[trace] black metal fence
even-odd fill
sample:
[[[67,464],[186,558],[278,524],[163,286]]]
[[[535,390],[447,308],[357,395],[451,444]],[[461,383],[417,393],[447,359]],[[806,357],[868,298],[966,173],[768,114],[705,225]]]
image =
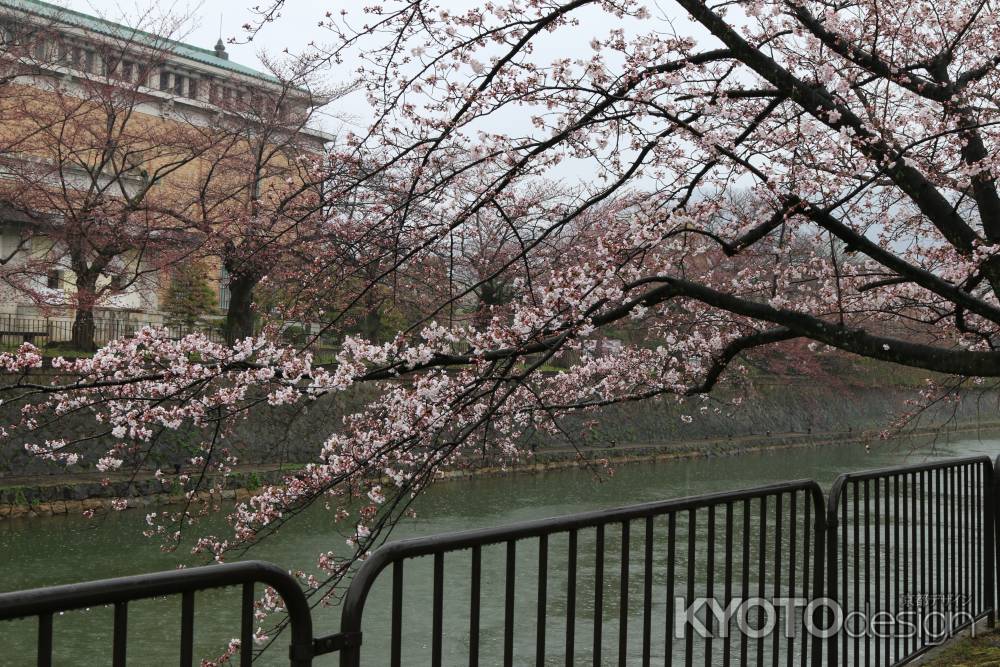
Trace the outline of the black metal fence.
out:
[[[779,633],[755,638],[714,627],[713,632],[727,638],[695,637],[693,624],[683,623],[683,634],[677,632],[675,599],[720,598],[726,607],[734,597],[774,595],[807,598],[822,588],[822,568],[815,568],[816,554],[822,559],[824,532],[823,495],[817,484],[803,480],[732,493],[722,493],[567,516],[503,527],[395,542],[377,551],[362,565],[344,600],[341,633],[356,635],[362,632],[362,615],[370,589],[383,571],[391,567],[391,628],[388,645],[365,647],[367,662],[395,667],[405,664],[443,665],[445,590],[467,592],[466,600],[448,600],[468,609],[468,626],[462,631],[450,626],[447,638],[453,649],[446,664],[480,664],[484,563],[494,561],[502,577],[502,629],[502,664],[600,664],[610,657],[620,664],[693,664],[765,663],[819,665],[819,642],[802,631],[787,640]],[[420,653],[428,638],[414,629],[427,614],[426,600],[404,600],[405,573],[413,567],[415,580],[431,582],[429,655]],[[529,587],[519,580],[518,554],[526,549],[536,562]],[[515,597],[534,601],[533,624],[515,623]],[[342,653],[341,667],[361,665],[361,645]],[[431,573],[420,567],[421,557],[430,557]],[[560,566],[550,574],[549,559],[558,559]],[[584,594],[591,608],[579,610]],[[605,600],[607,584],[617,589]],[[564,612],[559,618],[551,615],[554,608]],[[404,642],[404,617],[409,631]]]
[[[87,340],[99,347],[113,340],[132,337],[143,327],[166,329],[168,337],[176,340],[193,333],[203,334],[214,343],[225,344],[225,338],[221,323],[201,322],[191,324],[120,319],[97,318],[91,323],[78,323],[68,318],[31,318],[0,314],[0,349],[17,348],[22,342],[29,342],[41,347],[71,347],[75,341]],[[314,336],[306,332],[312,327],[293,322],[286,322],[278,325],[280,339],[289,345],[309,345],[309,349],[325,358],[334,356],[339,347],[333,336]],[[255,333],[260,333],[260,324],[255,325]]]
[[[829,550],[827,596],[837,600],[844,610],[873,610],[890,614],[886,619],[907,620],[916,627],[903,632],[883,632],[884,636],[862,637],[859,631],[841,632],[829,642],[827,664],[895,665],[915,658],[939,640],[942,633],[949,636],[983,617],[995,621],[995,515],[994,468],[988,457],[975,457],[841,475],[834,483],[828,501]]]
[[[220,327],[203,324],[168,324],[128,319],[96,319],[91,323],[78,323],[69,319],[26,318],[5,314],[0,316],[0,347],[15,347],[23,342],[30,342],[40,347],[51,346],[71,346],[74,341],[89,340],[96,345],[103,345],[112,340],[131,337],[144,327],[166,328],[170,337],[177,339],[192,333],[202,333],[214,342],[225,343]]]
[[[315,653],[309,605],[299,584],[285,571],[269,563],[257,561],[248,561],[239,563],[200,567],[9,593],[0,595],[0,621],[31,617],[38,617],[37,663],[38,667],[52,667],[55,620],[62,612],[106,605],[114,605],[113,638],[110,650],[113,667],[125,667],[128,643],[128,606],[130,602],[166,596],[182,595],[180,627],[180,664],[190,666],[197,656],[193,655],[196,592],[238,586],[242,588],[240,641],[242,647],[253,647],[255,584],[263,584],[274,589],[280,596],[288,616],[290,637],[289,658],[291,667],[308,667]],[[240,653],[240,667],[249,667],[252,662],[252,651],[245,650]]]
[[[979,456],[839,476],[826,500],[815,481],[795,481],[736,492],[720,493],[390,543],[375,551],[358,570],[342,603],[340,633],[314,639],[308,604],[296,581],[274,566],[256,562],[207,567],[0,595],[0,620],[38,616],[38,665],[51,665],[54,613],[94,605],[114,605],[114,665],[124,665],[128,601],[156,596],[182,595],[181,665],[191,665],[195,590],[242,585],[242,647],[251,645],[254,581],[274,587],[283,599],[290,618],[290,665],[311,665],[314,656],[339,651],[340,666],[478,664],[761,665],[897,665],[909,662],[948,635],[983,619],[995,623],[997,590],[995,465]],[[835,615],[863,611],[866,624],[881,613],[894,620],[909,607],[938,614],[948,625],[909,633],[845,632]],[[382,588],[389,633],[365,642],[364,611],[374,589]],[[823,605],[773,607],[769,632],[764,611],[743,606],[749,600],[824,600]],[[696,600],[714,600],[726,611],[742,601],[739,614],[720,614],[687,606]],[[240,664],[249,665],[251,651],[244,651]],[[949,614],[931,604],[950,604]]]

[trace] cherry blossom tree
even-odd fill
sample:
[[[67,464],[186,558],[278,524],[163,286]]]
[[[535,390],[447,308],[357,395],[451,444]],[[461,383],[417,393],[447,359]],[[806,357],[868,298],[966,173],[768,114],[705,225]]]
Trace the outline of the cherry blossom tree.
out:
[[[19,246],[5,259],[0,278],[17,293],[29,297],[44,310],[75,310],[72,344],[79,351],[94,348],[94,309],[111,304],[127,292],[154,294],[163,268],[190,255],[199,242],[198,233],[176,214],[185,211],[192,201],[178,188],[177,178],[213,146],[195,124],[177,114],[175,119],[150,117],[147,107],[158,102],[148,87],[151,74],[170,54],[169,38],[139,42],[132,31],[96,40],[85,49],[68,37],[55,18],[38,24],[15,20],[7,29],[15,41],[5,44],[4,57],[12,63],[0,109],[0,150],[4,172],[0,192],[9,219],[18,222]],[[46,279],[54,273],[69,275],[72,289],[66,292]],[[182,19],[165,19],[154,26],[160,34],[171,35]]]
[[[320,190],[332,167],[324,161],[323,142],[310,128],[319,105],[350,90],[350,85],[323,91],[312,86],[313,65],[308,57],[286,64],[270,63],[278,82],[268,90],[252,95],[214,98],[212,102],[225,112],[207,131],[214,147],[206,157],[211,166],[198,185],[198,199],[194,221],[208,239],[203,250],[226,270],[230,299],[223,328],[226,339],[232,342],[254,334],[255,289],[267,278],[277,279],[281,266],[313,262],[316,256],[312,249],[322,242],[326,232],[320,227],[322,210],[332,203]]]
[[[652,11],[636,0],[508,0],[453,10],[436,3],[408,0],[329,14],[324,23],[334,44],[321,56],[357,69],[373,121],[331,155],[331,163],[354,166],[331,178],[329,205],[322,250],[299,274],[301,284],[345,289],[340,310],[326,314],[325,327],[336,328],[353,306],[402,275],[437,270],[453,238],[484,238],[508,201],[526,201],[531,228],[513,253],[498,253],[460,288],[438,297],[388,343],[347,335],[334,362],[317,366],[308,352],[280,346],[264,334],[221,347],[195,335],[175,343],[152,331],[110,345],[92,358],[55,364],[66,375],[54,385],[34,381],[29,370],[41,362],[31,347],[1,358],[10,378],[3,394],[26,403],[24,430],[51,414],[90,410],[118,443],[101,465],[114,468],[155,443],[157,432],[193,422],[207,433],[197,464],[226,470],[225,429],[260,403],[293,404],[375,382],[381,391],[326,439],[314,462],[231,511],[232,533],[199,537],[194,548],[222,557],[255,543],[319,500],[344,527],[349,547],[323,553],[307,581],[316,596],[335,596],[352,563],[370,551],[445,466],[462,466],[479,451],[513,461],[527,428],[566,437],[561,418],[613,403],[669,396],[690,401],[711,391],[742,354],[798,339],[814,355],[828,348],[980,383],[999,376],[1000,197],[996,191],[1000,20],[988,0],[822,2],[818,0],[675,0]],[[506,294],[483,318],[448,320],[447,309],[500,281]],[[583,354],[588,339],[628,323],[643,328],[644,339],[601,356]],[[193,506],[151,520],[151,532],[176,541],[182,522],[196,516],[197,478],[184,477]],[[63,461],[76,455],[73,442],[52,440],[31,445],[39,455]],[[522,194],[553,180],[571,182],[564,197],[527,201]],[[555,44],[590,44],[587,54],[545,56]],[[539,368],[561,358],[578,359],[563,373],[541,374]],[[282,1],[261,8],[261,26],[278,16]]]

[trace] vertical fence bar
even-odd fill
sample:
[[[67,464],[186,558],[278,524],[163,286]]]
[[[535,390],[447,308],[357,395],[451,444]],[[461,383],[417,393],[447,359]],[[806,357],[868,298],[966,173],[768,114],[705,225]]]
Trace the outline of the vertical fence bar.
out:
[[[782,500],[784,495],[779,493],[775,497],[775,529],[774,552],[774,573],[773,592],[774,598],[780,597],[781,592],[780,588],[782,576],[782,532],[783,518],[782,513],[783,505]],[[779,610],[778,615],[778,622],[773,633],[772,642],[772,667],[778,667],[780,658],[781,616]]]
[[[126,667],[127,643],[127,602],[118,602],[114,606],[113,647],[113,654],[112,661],[113,667]]]
[[[724,549],[725,553],[724,568],[724,605],[728,609],[732,601],[733,553],[734,504],[730,501],[726,503],[724,538]],[[728,667],[731,659],[731,643],[730,628],[727,621],[726,636],[723,651],[723,667]]]
[[[977,515],[979,511],[975,493],[975,479],[977,466],[969,466],[966,471],[966,493],[968,517],[967,524],[968,535],[967,556],[969,576],[967,586],[970,604],[974,612],[978,613],[980,610],[976,604],[978,584],[978,574],[976,568],[976,562],[977,541],[981,540],[978,529]]]
[[[945,520],[943,514],[943,505],[944,495],[942,489],[942,473],[940,469],[935,469],[933,473],[934,480],[933,487],[934,520],[933,525],[934,535],[932,543],[934,547],[934,588],[935,600],[943,600],[943,596],[946,592],[944,587],[943,572],[944,551],[943,536],[943,524]]]
[[[826,535],[824,507],[822,505],[822,492],[817,490],[818,497],[807,490],[804,494],[803,553],[802,584],[803,588],[803,596],[806,600],[819,598],[827,571],[822,565],[825,561],[824,547]],[[801,651],[800,666],[807,667],[809,656],[809,642],[805,639]],[[812,654],[821,657],[823,645],[821,638],[817,636],[813,641]],[[810,585],[810,557],[816,560],[812,572],[815,581]],[[813,507],[816,502],[820,502],[815,507],[815,526],[812,518]],[[810,537],[818,542],[814,550],[811,546]],[[799,629],[804,631],[804,626],[806,610],[803,610],[803,627]],[[814,613],[813,618],[818,624],[819,620]]]
[[[444,553],[439,551],[434,554],[433,567],[432,621],[432,651],[431,659],[432,667],[441,667],[442,655],[443,621],[443,589],[444,567]]]
[[[628,653],[628,624],[629,606],[630,526],[629,521],[623,521],[621,527],[620,585],[619,612],[619,635],[618,658],[620,667],[625,667]]]
[[[750,538],[750,522],[751,506],[750,499],[745,499],[742,504],[742,529],[741,538],[742,544],[741,563],[742,567],[741,576],[741,595],[744,600],[749,599]],[[740,632],[740,665],[746,665],[748,660],[748,633]]]
[[[900,475],[894,475],[893,479],[892,538],[894,556],[892,574],[894,582],[893,611],[894,617],[899,618],[900,608],[901,584],[902,583],[900,562],[903,546],[900,542],[900,489],[902,482]],[[892,658],[890,664],[899,659],[900,651],[900,640],[899,635],[894,633]],[[905,561],[905,555],[901,557]]]
[[[824,512],[822,491],[815,485],[811,490],[806,492],[806,518],[807,534],[813,523],[808,520],[813,507],[815,513],[812,551],[814,560],[813,565],[812,598],[818,599],[823,597],[825,580],[827,571],[825,545],[828,538],[828,533],[826,523],[828,515]],[[822,663],[824,643],[818,633],[811,641],[805,639],[802,649],[804,653],[809,647],[812,651],[812,667],[821,667]],[[807,553],[806,562],[810,560]],[[806,576],[804,583],[809,582]],[[806,597],[809,598],[808,587]],[[812,493],[812,498],[807,497]]]
[[[592,655],[594,667],[600,667],[601,663],[603,632],[603,599],[604,577],[604,554],[605,542],[604,525],[600,524],[596,529],[595,558],[595,585],[593,619],[593,644]]]
[[[789,546],[787,594],[789,598],[795,597],[797,591],[795,587],[797,547],[797,492],[793,491],[790,495],[790,508],[789,535],[788,540]],[[786,667],[794,667],[794,637],[788,636],[786,643]],[[803,656],[806,652],[805,643],[802,648]],[[809,499],[807,495],[806,500],[807,507]],[[804,597],[808,598],[808,591]]]
[[[973,494],[975,510],[973,514],[976,534],[978,538],[973,552],[974,568],[976,575],[975,606],[978,611],[986,608],[985,585],[985,577],[979,574],[982,568],[985,545],[985,530],[992,531],[991,522],[984,521],[986,507],[983,503],[984,499],[984,491],[982,484],[981,468],[978,466],[973,469]]]
[[[873,582],[871,574],[871,547],[872,541],[871,530],[872,526],[871,515],[871,495],[870,480],[865,478],[863,488],[863,500],[864,506],[863,513],[864,569],[864,605],[866,609],[871,609],[871,602]],[[864,641],[865,665],[872,665],[871,647],[870,642]]]
[[[578,537],[577,530],[570,530],[568,544],[567,591],[567,615],[565,649],[566,667],[572,667],[575,663],[574,657],[575,653],[575,623],[576,601],[577,555]]]
[[[546,648],[547,594],[547,577],[548,535],[543,535],[539,538],[538,557],[538,581],[536,621],[536,665],[544,665]]]
[[[910,585],[911,577],[916,578],[916,495],[914,479],[912,473],[906,473],[904,477],[903,520],[903,557],[904,567],[903,580],[906,584],[906,593],[905,604],[908,611],[912,602],[913,591]],[[914,638],[908,635],[903,642],[904,653],[908,654],[911,649],[911,642]],[[907,538],[907,527],[909,527],[909,538]]]
[[[989,610],[989,627],[995,627],[997,614],[996,609],[996,573],[1000,563],[995,554],[997,530],[1000,530],[996,520],[997,486],[996,481],[997,467],[991,466],[984,462],[979,468],[983,471],[984,485],[984,503],[985,509],[983,539],[985,553],[984,557],[985,587],[987,594],[985,598],[985,605]]]
[[[924,471],[921,475],[921,522],[922,530],[920,550],[921,560],[921,587],[919,593],[926,600],[933,590],[933,554],[932,549],[933,531],[932,527],[933,515],[933,504],[932,475],[930,471]],[[921,647],[925,639],[923,629],[919,633],[919,640]]]
[[[401,667],[401,645],[404,565],[402,559],[393,562],[392,577],[392,596],[390,642],[390,663],[392,667]]]
[[[955,615],[957,609],[955,605],[959,602],[958,595],[958,573],[957,568],[958,544],[957,527],[958,523],[957,510],[957,493],[954,467],[946,469],[947,481],[948,518],[949,522],[947,533],[948,551],[948,587],[948,602],[951,613],[952,623],[951,633],[955,631],[954,623]]]
[[[38,667],[52,667],[53,639],[53,615],[50,613],[43,613],[38,618],[37,662]]]
[[[506,548],[506,575],[505,582],[506,586],[505,597],[504,630],[503,662],[505,667],[513,667],[513,651],[515,586],[516,544],[515,540],[508,540]]]
[[[832,542],[831,549],[835,549],[838,538],[841,543],[841,567],[842,579],[840,603],[842,607],[848,605],[850,600],[848,589],[849,580],[848,572],[848,493],[842,487],[841,492],[841,534],[831,533],[830,542]],[[849,648],[847,632],[840,633],[842,640],[841,646],[842,650],[841,664],[848,664]],[[831,587],[831,593],[836,591],[836,587]],[[831,640],[836,643],[836,636]],[[832,654],[836,654],[835,648]]]
[[[960,611],[957,605],[961,604],[961,570],[959,566],[961,562],[961,550],[959,529],[960,525],[959,508],[961,504],[959,494],[958,482],[959,468],[948,468],[950,527],[949,533],[950,573],[950,589],[951,607],[953,611],[953,617]]]
[[[180,652],[180,663],[181,667],[191,667],[194,658],[193,654],[194,636],[194,597],[195,595],[193,591],[186,591],[182,597],[181,629]]]
[[[826,530],[828,534],[825,544],[827,552],[826,561],[826,578],[827,596],[835,603],[845,604],[846,596],[842,594],[838,586],[838,576],[847,561],[842,561],[838,564],[837,544],[841,544],[842,554],[846,554],[846,540],[838,540],[838,531],[846,526],[841,522],[838,526],[838,518],[837,513],[839,508],[842,517],[846,517],[846,497],[842,492],[843,479],[838,477],[831,488],[827,503],[827,513]],[[833,666],[838,664],[838,654],[840,637],[834,632],[826,641],[826,655],[828,665]],[[833,609],[829,608],[825,610],[824,621],[828,626],[835,621],[835,615]]]
[[[707,545],[706,568],[706,598],[714,600],[715,536],[715,505],[708,507],[707,522]],[[712,667],[713,659],[712,636],[717,630],[714,626],[711,616],[708,616],[706,624],[708,631],[705,638],[705,667]],[[688,600],[690,604],[694,600]]]
[[[939,605],[947,593],[943,570],[944,564],[947,558],[944,542],[945,538],[943,528],[946,522],[944,500],[943,478],[940,469],[935,469],[933,474],[934,480],[934,493],[933,497],[934,507],[934,518],[932,543],[934,547],[934,559],[935,605]]]
[[[933,560],[929,544],[932,538],[931,520],[933,515],[931,511],[932,503],[931,474],[926,470],[921,472],[920,520],[921,532],[919,549],[921,564],[921,585],[919,592],[921,597],[928,596],[933,586],[932,575]],[[924,630],[921,626],[918,631],[919,645],[924,643]]]
[[[853,596],[850,600],[850,605],[857,606],[861,599],[861,578],[859,574],[861,565],[860,510],[860,487],[857,481],[852,480],[851,489],[851,499],[853,507],[853,557],[852,564]],[[861,647],[859,638],[856,634],[853,639],[853,653],[849,661],[845,655],[845,664],[852,662],[860,664],[860,657]]]
[[[254,586],[253,582],[243,583],[242,589],[241,602],[241,630],[240,663],[241,667],[251,667],[253,659],[253,632]]]
[[[649,667],[651,658],[652,610],[653,558],[654,521],[652,516],[646,518],[645,523],[644,556],[643,601],[642,659],[642,667]]]
[[[964,572],[964,566],[963,519],[962,513],[963,505],[963,493],[960,487],[963,467],[952,469],[951,481],[952,491],[951,497],[952,515],[952,595],[956,605],[962,604],[964,588],[963,580]]]
[[[665,654],[665,666],[670,667],[673,663],[674,609],[675,581],[676,520],[676,512],[671,512],[668,517],[668,539],[666,559],[667,565],[666,600]]]
[[[977,610],[972,606],[971,583],[972,570],[971,565],[971,548],[973,536],[970,530],[971,524],[969,513],[969,466],[962,466],[961,477],[962,508],[961,512],[962,520],[961,540],[962,550],[962,560],[964,575],[962,582],[962,593],[965,603],[974,615]]]
[[[896,536],[896,528],[898,524],[898,478],[895,474],[885,478],[884,511],[886,518],[885,534],[886,564],[887,576],[884,588],[885,608],[895,619],[898,611],[895,602],[898,598],[899,574],[898,570],[899,552],[899,545]],[[891,665],[895,661],[898,651],[894,645],[896,633],[885,639],[885,648],[886,664]]]
[[[873,494],[873,523],[874,543],[873,550],[874,554],[873,567],[874,572],[873,583],[873,603],[872,612],[877,613],[882,611],[881,583],[883,558],[881,548],[881,539],[882,523],[880,507],[880,489],[882,480],[878,478],[872,480]],[[876,636],[874,644],[874,666],[882,665],[882,639]]]
[[[686,584],[686,604],[689,605],[693,603],[695,595],[695,565],[697,512],[694,508],[687,511],[687,557],[685,578]],[[689,659],[693,654],[693,628],[691,623],[685,623],[685,656]]]
[[[481,596],[481,547],[477,545],[472,548],[471,562],[470,603],[470,640],[469,663],[470,667],[478,667],[479,661],[480,616]]]
[[[766,592],[767,530],[767,517],[768,507],[767,496],[761,496],[760,501],[760,513],[759,517],[760,527],[758,551],[758,597],[764,599]],[[764,637],[762,631],[757,638],[756,647],[756,665],[764,665]],[[765,621],[764,611],[762,607],[758,610],[758,631],[762,628]]]

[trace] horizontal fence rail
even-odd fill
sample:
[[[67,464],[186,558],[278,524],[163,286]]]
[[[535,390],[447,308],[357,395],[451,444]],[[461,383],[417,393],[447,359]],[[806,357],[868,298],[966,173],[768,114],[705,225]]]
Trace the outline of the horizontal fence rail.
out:
[[[742,491],[710,494],[389,543],[374,551],[359,568],[342,602],[340,633],[314,638],[309,606],[297,581],[274,565],[251,561],[11,593],[0,594],[0,620],[38,617],[38,665],[52,665],[53,636],[60,612],[101,605],[113,606],[112,664],[125,665],[129,601],[181,595],[181,665],[192,665],[195,592],[242,585],[240,644],[252,646],[254,584],[270,585],[283,598],[288,615],[291,666],[311,665],[314,656],[340,651],[340,666],[381,665],[706,665],[764,665],[790,667],[829,665],[902,665],[953,633],[983,620],[995,624],[997,600],[997,466],[987,457],[970,457],[840,475],[826,500],[815,481],[791,481]],[[767,614],[745,603],[760,600],[823,600],[821,607],[772,606],[773,627],[766,633]],[[837,625],[836,613],[889,623],[890,633],[858,632],[848,619]],[[366,605],[369,623],[385,623],[386,631],[364,632]],[[909,612],[914,632],[899,632],[899,620]],[[714,600],[725,615],[692,603]],[[250,665],[252,650],[240,652],[241,665]],[[930,613],[938,624],[932,628],[923,622]],[[817,631],[837,626],[828,636]]]
[[[200,567],[0,594],[0,621],[31,617],[38,618],[37,663],[38,667],[50,667],[53,663],[54,630],[58,629],[57,616],[64,612],[108,605],[114,606],[113,639],[109,652],[114,667],[125,667],[128,647],[128,604],[133,601],[176,595],[182,596],[180,646],[180,666],[185,667],[201,663],[202,656],[193,655],[196,592],[235,586],[242,587],[240,645],[240,667],[252,665],[254,592],[255,583],[272,587],[282,599],[288,615],[290,638],[290,666],[305,667],[312,664],[313,647],[312,622],[308,603],[300,586],[287,572],[270,563],[257,561]]]
[[[988,457],[973,457],[841,475],[834,483],[828,501],[828,596],[837,600],[845,615],[855,613],[856,622],[829,639],[827,663],[846,665],[897,665],[910,661],[949,636],[985,617],[993,624],[996,615],[994,574],[995,522],[994,466]]]
[[[797,481],[737,492],[713,494],[523,523],[509,527],[471,531],[395,542],[378,550],[363,564],[344,599],[341,630],[346,636],[361,633],[363,608],[379,575],[391,568],[391,627],[387,656],[370,656],[371,664],[428,664],[437,667],[444,663],[446,567],[464,573],[465,583],[448,576],[447,591],[461,590],[468,597],[448,601],[467,611],[467,628],[448,627],[447,642],[464,647],[465,655],[449,654],[448,664],[478,665],[484,656],[484,640],[490,641],[490,664],[591,664],[648,665],[655,654],[657,664],[744,664],[819,665],[819,643],[801,631],[786,639],[781,633],[749,640],[748,636],[714,627],[715,637],[695,637],[693,624],[683,623],[683,633],[677,632],[675,598],[718,597],[726,604],[735,597],[808,597],[821,592],[824,530],[823,495],[815,481]],[[405,600],[406,572],[414,568],[420,581],[430,581],[430,648],[425,660],[420,653],[421,640],[403,642],[404,617],[409,628],[427,611],[426,600]],[[502,625],[487,634],[482,613],[487,559],[498,564],[492,571],[503,572],[495,599],[502,600]],[[516,623],[515,612],[524,596],[535,606],[533,624]],[[341,667],[360,666],[363,647],[356,646],[341,653]],[[429,557],[431,573],[416,569],[421,558]],[[556,558],[567,565],[552,572],[548,562]],[[583,598],[591,602],[586,615],[577,611]],[[518,555],[528,550],[529,563]],[[654,633],[661,645],[653,647]],[[529,572],[517,581],[523,568]]]
[[[0,347],[15,348],[25,341],[41,347],[50,346],[68,346],[79,340],[87,340],[96,345],[103,345],[113,340],[134,337],[138,331],[145,327],[165,330],[168,337],[175,340],[191,334],[202,334],[214,343],[226,343],[222,324],[209,321],[200,321],[187,323],[171,321],[146,321],[128,318],[118,319],[98,317],[91,322],[77,322],[73,319],[63,317],[45,318],[16,316],[9,314],[0,314]],[[308,344],[312,350],[334,353],[339,348],[337,342],[331,337],[315,335],[309,332],[318,325],[287,321],[278,325],[280,339],[288,344],[299,345]],[[258,322],[254,329],[257,334],[261,330]]]
[[[103,345],[113,340],[132,337],[144,327],[165,328],[169,337],[177,339],[193,333],[201,333],[217,344],[225,342],[221,328],[205,324],[179,324],[148,322],[128,319],[113,319],[97,318],[90,322],[78,323],[71,319],[57,318],[52,319],[19,317],[10,315],[0,315],[0,345],[13,348],[23,342],[29,342],[41,347],[48,345],[62,346],[70,345],[79,340],[86,339],[98,345]]]

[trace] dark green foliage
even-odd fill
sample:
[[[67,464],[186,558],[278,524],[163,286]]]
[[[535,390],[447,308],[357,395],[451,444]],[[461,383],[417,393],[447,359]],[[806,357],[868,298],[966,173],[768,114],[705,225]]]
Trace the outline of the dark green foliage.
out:
[[[217,297],[207,279],[208,269],[202,262],[191,261],[177,266],[173,272],[170,285],[167,291],[162,309],[167,315],[167,324],[191,327],[198,325],[206,315],[214,314],[217,310]]]

